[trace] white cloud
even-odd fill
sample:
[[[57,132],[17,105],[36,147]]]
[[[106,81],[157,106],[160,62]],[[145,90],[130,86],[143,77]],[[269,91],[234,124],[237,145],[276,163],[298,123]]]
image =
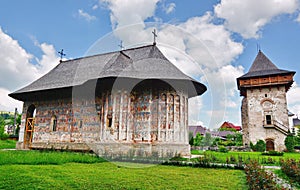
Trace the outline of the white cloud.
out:
[[[295,21],[300,23],[300,13],[299,13],[296,19],[295,20]]]
[[[99,8],[99,6],[97,4],[93,6],[92,9],[95,10]]]
[[[176,5],[175,3],[169,3],[168,5],[164,5],[163,7],[163,11],[164,10],[166,14],[169,14],[175,11]]]
[[[129,3],[119,3],[118,0],[114,1],[104,0],[111,12],[111,21],[114,29],[113,34],[124,42],[125,47],[128,47],[143,43],[150,44],[153,40],[152,32],[154,25],[158,31],[157,44],[159,48],[172,63],[185,73],[196,78],[201,78],[202,82],[208,85],[210,95],[210,99],[213,103],[212,107],[204,109],[215,110],[224,114],[222,115],[213,115],[211,126],[215,127],[217,123],[221,123],[226,111],[226,106],[232,108],[237,109],[238,104],[235,99],[240,102],[236,88],[235,77],[243,74],[243,67],[234,67],[229,64],[243,52],[243,45],[234,41],[231,37],[231,33],[222,25],[218,25],[214,24],[212,15],[208,11],[204,16],[191,18],[185,22],[176,25],[156,23],[153,25],[143,22],[148,18],[155,17],[155,12],[157,0],[147,1],[148,5],[143,1],[134,0]],[[194,124],[200,121],[199,116],[203,111],[202,96],[190,99],[189,114],[189,123]],[[144,11],[132,11],[138,7]],[[224,99],[226,93],[230,94],[228,98]],[[228,102],[225,107],[224,101]]]
[[[287,98],[289,112],[290,110],[292,113],[300,115],[300,87],[295,81],[291,88],[287,93]]]
[[[83,18],[87,21],[89,22],[97,19],[96,18],[96,17],[87,13],[88,12],[85,12],[81,9],[79,9],[78,12],[79,17]]]
[[[53,46],[45,43],[39,45],[35,39],[34,44],[39,46],[43,52],[43,55],[41,59],[36,58],[32,55],[27,52],[20,46],[18,42],[8,35],[2,31],[1,27],[0,29],[0,88],[0,109],[3,109],[12,111],[16,107],[20,108],[20,102],[14,100],[7,95],[17,89],[28,84],[36,79],[46,73],[56,65],[58,64],[59,59],[56,55],[56,52]],[[32,64],[31,60],[35,58],[38,64]]]
[[[231,0],[221,0],[221,2],[215,6],[214,11],[217,17],[225,19],[225,26],[230,30],[241,34],[245,38],[257,38],[260,36],[259,33],[263,27],[265,25],[270,22],[274,18],[280,15],[285,14],[290,14],[296,11],[299,6],[298,0],[263,0],[265,1],[257,0],[245,0],[241,1]]]
[[[22,112],[22,108],[23,102],[16,100],[13,99],[8,96],[8,95],[10,92],[9,90],[2,88],[0,88],[0,110],[3,111],[14,111],[14,110],[16,107],[20,114]]]
[[[153,16],[156,8],[156,5],[159,0],[102,0],[103,3],[107,4],[108,8],[112,11],[110,16],[113,27],[114,28],[130,25],[139,23],[143,23],[144,20]]]

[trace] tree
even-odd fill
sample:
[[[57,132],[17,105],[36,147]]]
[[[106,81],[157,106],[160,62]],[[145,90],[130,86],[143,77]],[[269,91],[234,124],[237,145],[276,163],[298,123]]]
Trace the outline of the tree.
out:
[[[296,142],[295,139],[296,141],[295,137],[291,134],[288,134],[287,138],[286,136],[284,143],[285,141],[285,145],[288,152],[294,152],[294,147]]]
[[[213,142],[214,139],[212,138],[211,134],[207,132],[204,137],[202,143],[203,141],[203,146],[211,146]]]
[[[197,133],[195,138],[194,139],[194,145],[197,146],[201,146],[201,143],[203,139],[203,136],[199,133]]]
[[[193,133],[191,132],[189,132],[189,143],[192,147],[194,144],[194,140]]]

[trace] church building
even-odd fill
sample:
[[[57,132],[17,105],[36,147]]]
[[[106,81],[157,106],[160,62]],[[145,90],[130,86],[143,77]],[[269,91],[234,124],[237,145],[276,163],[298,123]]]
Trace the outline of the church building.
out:
[[[284,70],[278,68],[266,57],[262,51],[259,51],[248,73],[238,78],[237,79],[237,83],[240,94],[243,98],[241,107],[241,111],[243,134],[243,142],[246,147],[250,147],[250,143],[256,144],[257,140],[263,140],[266,144],[267,151],[273,150],[282,151],[285,149],[284,140],[289,132],[289,122],[287,105],[286,94],[293,83],[293,77],[296,72]]]
[[[178,154],[190,154],[188,135],[188,98],[201,95],[206,91],[206,86],[184,74],[168,60],[155,44],[115,52],[96,55],[61,62],[47,74],[25,87],[8,95],[14,98],[24,102],[23,107],[22,121],[17,145],[17,149],[61,149],[93,151],[101,155],[116,155],[147,156],[156,155],[160,157]]]

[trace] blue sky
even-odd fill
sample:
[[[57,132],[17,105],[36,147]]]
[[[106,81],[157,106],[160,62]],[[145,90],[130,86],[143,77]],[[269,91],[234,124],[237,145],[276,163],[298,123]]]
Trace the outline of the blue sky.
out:
[[[224,121],[230,121],[240,126],[240,98],[235,79],[248,71],[257,53],[257,43],[261,49],[279,68],[296,71],[294,84],[288,93],[288,107],[290,111],[300,115],[300,79],[299,75],[300,47],[300,4],[299,0],[268,0],[264,1],[254,0],[237,1],[233,0],[210,1],[180,0],[56,0],[49,1],[29,0],[24,1],[10,0],[1,1],[0,14],[0,110],[14,110],[14,106],[21,109],[22,104],[10,98],[6,95],[26,85],[40,77],[58,64],[59,58],[57,51],[63,48],[67,59],[82,57],[86,55],[110,51],[119,50],[118,44],[122,40],[125,48],[152,43],[151,31],[156,28],[158,32],[157,45],[175,65],[185,73],[202,82],[208,87],[208,91],[201,97],[190,99],[189,114],[189,124],[201,124],[207,127],[214,128]]]

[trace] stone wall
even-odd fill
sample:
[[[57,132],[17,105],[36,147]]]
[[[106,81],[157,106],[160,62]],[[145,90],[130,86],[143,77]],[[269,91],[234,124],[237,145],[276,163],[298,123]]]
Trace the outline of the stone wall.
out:
[[[285,149],[284,142],[286,135],[276,129],[277,128],[272,127],[273,123],[268,127],[263,127],[268,125],[267,124],[266,114],[270,117],[272,122],[276,121],[283,125],[288,126],[288,117],[285,86],[280,86],[278,87],[274,87],[255,89],[247,89],[247,97],[243,99],[242,108],[242,113],[243,131],[245,135],[243,140],[245,141],[244,144],[256,143],[259,139],[266,141],[267,139],[274,140],[275,150],[282,151]]]

